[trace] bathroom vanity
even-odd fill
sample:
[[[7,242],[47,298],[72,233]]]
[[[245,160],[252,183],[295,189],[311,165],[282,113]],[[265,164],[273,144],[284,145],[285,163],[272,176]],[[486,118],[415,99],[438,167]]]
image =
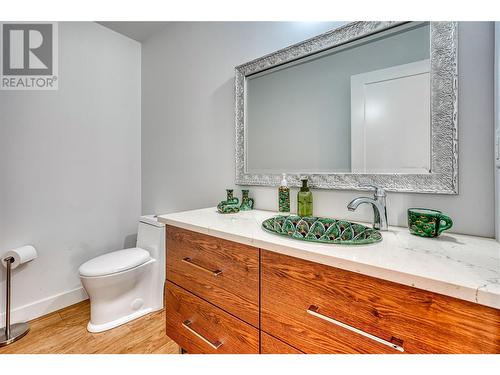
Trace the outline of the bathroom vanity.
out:
[[[226,215],[218,214],[216,207],[159,216],[159,221],[167,225],[166,235],[167,263],[165,294],[167,335],[189,353],[500,353],[500,245],[495,240],[463,235],[445,234],[436,239],[421,238],[410,234],[406,228],[389,227],[381,242],[367,245],[347,246],[305,242],[273,235],[262,230],[261,223],[277,213],[256,210]]]

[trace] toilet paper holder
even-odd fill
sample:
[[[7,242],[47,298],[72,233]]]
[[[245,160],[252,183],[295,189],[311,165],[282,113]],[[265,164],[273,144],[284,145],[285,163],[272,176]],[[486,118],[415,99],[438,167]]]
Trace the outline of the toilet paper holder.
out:
[[[25,322],[12,324],[10,323],[11,297],[11,272],[12,264],[15,259],[12,255],[7,257],[2,260],[5,264],[7,272],[6,273],[6,304],[5,319],[6,323],[5,328],[1,329],[0,334],[0,347],[8,345],[22,338],[28,333],[29,329],[29,325]]]

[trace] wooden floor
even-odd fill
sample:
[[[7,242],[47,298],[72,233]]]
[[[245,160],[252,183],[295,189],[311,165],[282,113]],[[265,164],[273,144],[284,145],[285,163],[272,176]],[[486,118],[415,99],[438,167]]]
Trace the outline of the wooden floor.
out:
[[[179,350],[178,346],[165,335],[165,314],[164,310],[150,314],[111,330],[100,333],[89,333],[86,329],[90,314],[89,301],[87,300],[34,320],[30,322],[31,330],[24,338],[8,346],[0,348],[0,354],[10,353],[21,354],[57,354],[61,353],[74,354],[119,354],[177,354]]]

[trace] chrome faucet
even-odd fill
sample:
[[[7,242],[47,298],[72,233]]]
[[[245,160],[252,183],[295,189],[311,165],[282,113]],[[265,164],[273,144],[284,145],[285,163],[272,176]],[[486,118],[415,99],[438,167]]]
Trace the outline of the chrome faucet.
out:
[[[364,203],[368,203],[372,205],[374,213],[373,228],[382,231],[387,231],[388,229],[387,217],[386,202],[386,195],[385,190],[379,187],[370,185],[362,187],[371,188],[375,190],[374,194],[374,198],[362,197],[357,198],[351,201],[347,206],[349,211],[354,211],[360,204]]]

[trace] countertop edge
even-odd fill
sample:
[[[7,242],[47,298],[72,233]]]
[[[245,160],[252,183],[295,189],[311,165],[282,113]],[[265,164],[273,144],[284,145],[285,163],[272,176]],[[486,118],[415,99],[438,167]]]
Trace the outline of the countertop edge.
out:
[[[163,218],[159,216],[158,220],[165,224],[200,233],[251,246],[265,250],[306,260],[329,266],[396,283],[444,295],[466,301],[497,309],[500,309],[500,299],[497,294],[485,290],[481,290],[482,286],[474,288],[425,277],[409,273],[401,272],[393,269],[380,267],[350,260],[339,258],[333,255],[324,255],[279,244],[253,238],[243,235],[239,235],[183,222],[168,218]]]

